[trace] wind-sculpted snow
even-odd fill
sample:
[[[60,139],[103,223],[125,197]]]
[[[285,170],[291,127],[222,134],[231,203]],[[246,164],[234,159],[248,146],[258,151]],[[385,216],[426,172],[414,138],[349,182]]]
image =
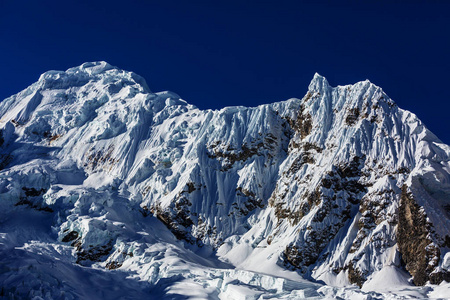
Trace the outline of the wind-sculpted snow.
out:
[[[412,113],[402,110],[378,87],[367,81],[332,88],[323,76],[315,75],[304,97],[252,108],[228,107],[218,110],[200,110],[171,92],[152,93],[141,76],[115,68],[103,61],[66,70],[45,72],[35,84],[0,103],[0,294],[12,298],[77,299],[196,298],[218,299],[309,298],[347,298],[448,297],[450,274],[450,147],[442,143]]]

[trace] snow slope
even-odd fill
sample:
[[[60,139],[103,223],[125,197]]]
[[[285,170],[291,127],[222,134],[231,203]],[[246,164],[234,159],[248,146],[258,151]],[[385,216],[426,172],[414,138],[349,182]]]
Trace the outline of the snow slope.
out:
[[[2,295],[48,298],[163,298],[252,299],[273,297],[286,298],[337,298],[445,297],[450,279],[450,149],[428,130],[414,114],[401,109],[378,87],[367,81],[345,86],[331,87],[323,76],[315,75],[304,98],[254,107],[227,107],[220,110],[200,110],[171,92],[152,93],[142,77],[101,62],[93,62],[67,70],[45,72],[35,84],[0,103],[0,249],[1,254],[0,285]]]

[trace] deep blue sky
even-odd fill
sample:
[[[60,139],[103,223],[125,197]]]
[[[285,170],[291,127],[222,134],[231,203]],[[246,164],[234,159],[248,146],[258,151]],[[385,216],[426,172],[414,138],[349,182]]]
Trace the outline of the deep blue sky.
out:
[[[63,70],[87,61],[104,60],[120,68],[136,72],[144,77],[152,91],[172,90],[189,102],[201,108],[218,108],[231,105],[253,106],[303,96],[315,71],[326,77],[332,86],[343,85],[367,79],[382,87],[399,106],[417,114],[427,126],[445,142],[450,144],[450,96],[448,92],[450,83],[450,1],[360,1],[335,3],[319,1],[178,1],[71,1],[40,1],[0,0],[0,100],[18,92],[37,80],[40,74],[50,69]]]

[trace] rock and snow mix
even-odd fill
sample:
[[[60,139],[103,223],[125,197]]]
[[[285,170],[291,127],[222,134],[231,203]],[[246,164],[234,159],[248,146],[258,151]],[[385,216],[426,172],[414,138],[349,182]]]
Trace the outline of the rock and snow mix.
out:
[[[254,107],[227,107],[218,111],[197,109],[172,92],[152,93],[141,76],[115,68],[104,62],[95,62],[67,70],[45,72],[35,84],[0,103],[0,294],[12,298],[60,299],[143,298],[270,299],[326,298],[389,299],[412,297],[450,298],[450,147],[442,143],[411,113],[401,109],[378,87],[367,81],[346,86],[330,87],[325,78],[315,75],[304,98]]]

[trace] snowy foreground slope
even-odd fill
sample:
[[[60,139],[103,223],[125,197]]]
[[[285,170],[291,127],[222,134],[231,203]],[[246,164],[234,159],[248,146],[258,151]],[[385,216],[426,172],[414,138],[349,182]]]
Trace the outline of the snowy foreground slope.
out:
[[[324,77],[315,75],[304,98],[250,108],[238,107],[201,111],[172,92],[152,93],[141,76],[115,68],[104,62],[95,62],[67,70],[45,72],[35,84],[0,103],[0,295],[11,298],[78,299],[194,298],[217,299],[321,298],[388,299],[407,297],[450,298],[450,230],[450,149],[428,130],[414,114],[401,109],[378,87],[367,81],[331,88]]]

